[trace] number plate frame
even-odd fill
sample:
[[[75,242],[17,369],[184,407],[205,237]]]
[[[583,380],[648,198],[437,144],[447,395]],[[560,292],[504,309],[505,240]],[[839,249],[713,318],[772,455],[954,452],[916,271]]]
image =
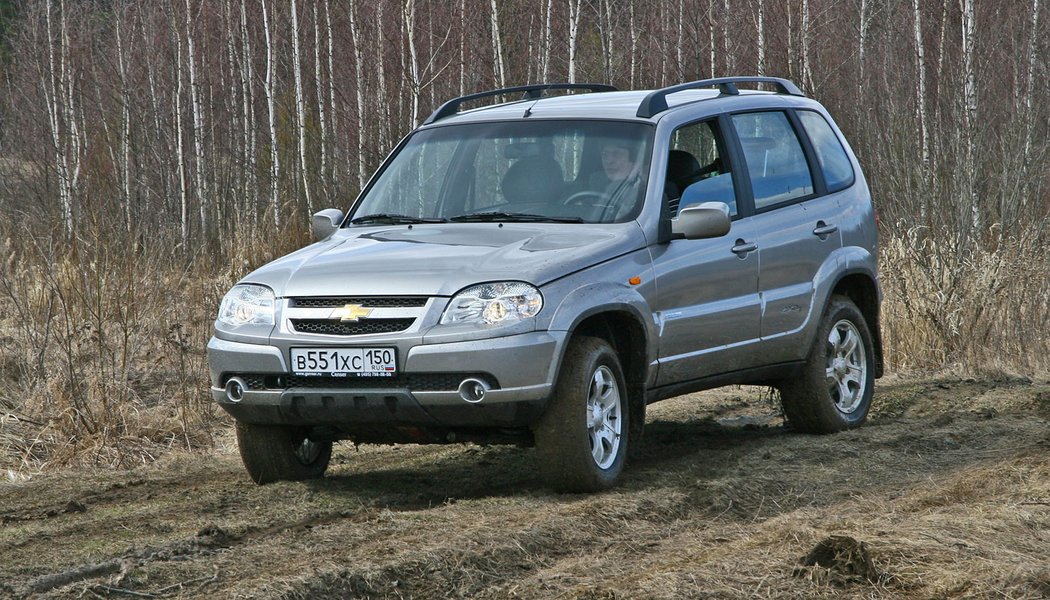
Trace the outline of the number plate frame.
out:
[[[289,350],[291,375],[307,377],[393,377],[398,373],[396,348],[390,347],[294,347]]]

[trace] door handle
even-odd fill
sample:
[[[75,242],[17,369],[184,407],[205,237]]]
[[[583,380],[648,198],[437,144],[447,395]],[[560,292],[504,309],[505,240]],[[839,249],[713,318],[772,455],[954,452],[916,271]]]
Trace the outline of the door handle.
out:
[[[816,228],[813,230],[813,234],[821,238],[821,240],[827,239],[827,237],[836,232],[838,229],[837,225],[829,225],[822,221],[818,221]]]
[[[757,243],[752,242],[748,242],[742,239],[737,239],[733,248],[732,247],[732,252],[736,254],[741,258],[745,258],[747,254],[758,249]]]

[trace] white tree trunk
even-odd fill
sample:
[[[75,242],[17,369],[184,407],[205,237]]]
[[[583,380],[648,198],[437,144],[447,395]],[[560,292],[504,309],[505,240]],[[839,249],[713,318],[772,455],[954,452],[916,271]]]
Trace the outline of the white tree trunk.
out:
[[[920,4],[919,0],[913,0],[914,26],[914,35],[916,54],[917,86],[916,90],[917,102],[917,115],[920,126],[919,130],[921,153],[923,169],[923,180],[925,181],[930,158],[928,137],[926,99],[927,95],[926,84],[924,45],[922,32]]]
[[[411,105],[411,126],[416,127],[419,122],[419,98],[421,91],[418,58],[415,42],[415,0],[406,0],[403,6],[403,14],[404,32],[409,52],[409,83],[411,87],[410,91],[412,100]]]
[[[334,44],[329,0],[325,0],[325,15],[327,48],[328,86],[329,105],[331,111],[330,128],[331,146],[332,150],[331,155],[333,163],[337,163],[340,155],[338,151],[338,113],[336,107],[334,57]],[[354,87],[362,86],[363,82],[359,74],[358,79]],[[335,167],[332,171],[334,184],[334,177]],[[318,89],[318,94],[322,93]]]
[[[811,20],[809,0],[802,0],[802,21],[800,34],[801,38],[802,83],[806,91],[812,93],[815,87],[810,58],[810,36]]]
[[[638,28],[635,19],[634,3],[629,3],[629,18],[630,54],[630,86],[633,90],[636,86],[637,60],[637,51],[639,36]]]
[[[459,11],[460,42],[459,49],[460,72],[459,75],[459,96],[466,95],[466,81],[466,0],[460,0]]]
[[[552,28],[551,23],[553,8],[553,0],[547,0],[546,5],[544,21],[543,50],[541,58],[542,67],[541,74],[541,81],[545,83],[549,82],[552,45]],[[633,13],[633,2],[630,7]]]
[[[1034,98],[1036,93],[1035,80],[1035,74],[1037,63],[1039,38],[1037,34],[1039,24],[1040,0],[1032,0],[1030,28],[1027,45],[1027,61],[1026,82],[1024,102],[1025,136],[1022,160],[1023,176],[1024,181],[1021,200],[1022,210],[1026,208],[1029,200],[1030,181],[1029,172],[1032,156],[1035,121],[1034,106]],[[1041,57],[1045,64],[1046,58]]]
[[[765,75],[766,67],[765,63],[766,59],[764,15],[764,0],[757,0],[758,11],[757,18],[757,64],[757,74],[761,76]]]
[[[496,78],[499,88],[506,88],[506,83],[505,68],[502,45],[498,8],[496,0],[490,0],[490,21],[492,37],[493,54]]]
[[[366,167],[364,154],[365,128],[364,112],[365,106],[363,84],[364,84],[363,75],[362,58],[360,46],[360,32],[356,17],[356,5],[352,4],[348,6],[355,73],[355,87],[357,135],[357,175],[359,190],[364,188],[366,177]]]
[[[241,74],[243,125],[242,132],[246,155],[246,177],[244,193],[244,201],[248,209],[250,223],[254,229],[258,224],[257,188],[258,184],[256,174],[258,162],[256,143],[254,68],[254,58],[251,41],[249,34],[246,7],[246,0],[240,0]]]
[[[176,63],[175,67],[176,79],[176,88],[173,100],[172,118],[176,134],[175,144],[177,165],[177,171],[180,205],[180,230],[183,248],[188,247],[189,239],[189,212],[185,153],[184,149],[184,132],[182,118],[183,68],[183,41],[173,12],[171,27],[171,34],[176,47]]]
[[[264,83],[264,94],[267,100],[271,163],[270,168],[270,201],[275,227],[280,227],[279,179],[280,175],[280,162],[276,121],[275,88],[275,68],[274,51],[267,6],[268,0],[259,0],[263,13],[263,22],[265,35],[266,53],[266,75]]]
[[[319,174],[322,192],[327,196],[327,192],[329,179],[328,174],[328,158],[327,149],[329,141],[327,128],[326,107],[326,101],[322,85],[321,39],[320,32],[320,17],[318,4],[313,4],[314,36],[314,66],[315,92],[318,110],[319,140],[318,144],[320,155]],[[327,206],[327,197],[322,205]]]
[[[729,21],[730,17],[733,13],[731,12],[729,0],[723,0],[723,10],[720,18],[723,52],[723,63],[725,67],[725,74],[730,75],[735,72],[735,66],[732,54],[730,50],[730,42]]]
[[[576,83],[577,40],[582,6],[582,0],[568,0],[569,12],[568,49],[569,54],[568,77],[569,83]]]
[[[387,101],[387,91],[385,71],[385,52],[379,52],[377,59],[377,68],[378,106],[380,107],[381,121],[379,128],[379,147],[383,153],[389,148],[389,128],[391,124],[389,105]],[[383,2],[376,2],[376,40],[383,40]]]
[[[961,0],[962,20],[963,99],[965,170],[964,176],[966,200],[970,215],[970,240],[976,239],[982,228],[982,222],[977,195],[976,182],[976,129],[978,105],[975,58],[975,34],[976,24],[974,0]]]
[[[708,34],[709,73],[710,77],[716,77],[716,33],[714,9],[714,0],[708,0],[707,10]],[[682,8],[682,3],[680,0],[679,7],[680,8],[679,19],[684,22],[684,14],[681,12]],[[678,45],[681,47],[681,40]],[[682,50],[679,50],[680,55]]]
[[[207,218],[208,194],[203,141],[203,119],[199,88],[197,81],[195,49],[192,25],[190,0],[185,0],[185,32],[187,44],[187,52],[193,129],[194,157],[195,167],[194,190],[199,206],[200,230],[203,234],[207,227]]]
[[[123,42],[124,16],[122,13],[118,18],[115,24],[115,34],[118,68],[120,78],[121,98],[121,145],[118,166],[120,173],[122,201],[126,231],[130,231],[132,222],[131,207],[131,186],[130,163],[131,127],[130,91],[128,83],[127,70],[127,53]]]
[[[313,206],[309,183],[306,144],[306,124],[305,105],[302,80],[301,49],[296,0],[291,0],[289,8],[291,20],[293,53],[293,71],[295,87],[296,119],[298,146],[300,179],[309,215],[313,213]]]

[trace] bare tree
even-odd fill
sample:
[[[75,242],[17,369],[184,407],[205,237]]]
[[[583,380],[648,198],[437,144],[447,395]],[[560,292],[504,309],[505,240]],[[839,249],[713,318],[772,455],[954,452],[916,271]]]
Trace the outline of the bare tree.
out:
[[[496,0],[490,0],[490,23],[491,27],[494,65],[496,78],[499,88],[506,88],[506,71],[504,61],[499,19],[498,7]]]
[[[302,81],[302,69],[297,4],[296,0],[291,0],[289,7],[291,24],[293,65],[293,73],[295,85],[296,125],[297,131],[300,179],[308,211],[313,213],[313,207],[308,174],[308,162],[306,146],[306,123],[305,104]]]
[[[274,57],[274,42],[272,38],[268,12],[268,0],[259,0],[262,8],[263,27],[265,34],[266,56],[266,73],[264,85],[264,94],[267,101],[270,149],[270,201],[275,227],[280,227],[279,183],[280,177],[280,160],[278,142],[276,100],[276,67]]]
[[[975,39],[976,17],[974,7],[974,0],[961,0],[962,12],[961,22],[963,74],[963,129],[962,134],[964,149],[964,191],[967,208],[970,214],[969,224],[970,228],[968,239],[973,240],[982,229],[982,216],[979,209],[976,185],[976,133],[978,102],[975,57]]]
[[[569,12],[568,51],[568,79],[569,83],[576,83],[577,61],[577,52],[578,34],[582,9],[582,0],[568,0]]]

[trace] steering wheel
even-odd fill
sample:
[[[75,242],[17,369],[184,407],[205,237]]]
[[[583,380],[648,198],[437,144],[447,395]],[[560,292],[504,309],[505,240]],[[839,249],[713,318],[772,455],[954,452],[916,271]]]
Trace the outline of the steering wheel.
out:
[[[607,206],[609,200],[604,193],[590,190],[585,190],[574,193],[561,203],[566,206],[577,205]],[[587,201],[586,198],[593,198],[593,201]]]

